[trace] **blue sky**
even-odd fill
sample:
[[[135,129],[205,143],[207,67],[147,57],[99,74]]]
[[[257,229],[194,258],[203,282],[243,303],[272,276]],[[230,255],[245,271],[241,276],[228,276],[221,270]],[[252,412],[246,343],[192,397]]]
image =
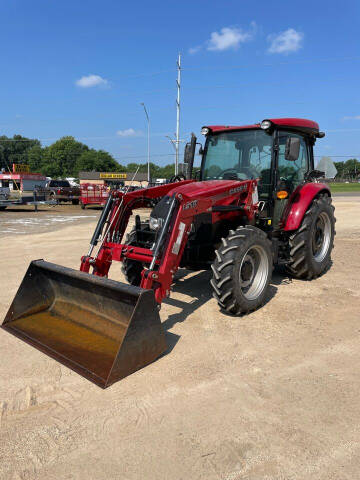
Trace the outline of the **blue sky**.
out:
[[[249,124],[269,117],[296,116],[316,120],[327,134],[316,146],[316,155],[360,155],[360,97],[359,90],[360,68],[360,3],[356,1],[306,1],[301,2],[269,1],[250,2],[229,0],[225,2],[163,1],[122,2],[113,0],[93,1],[13,0],[0,2],[0,38],[2,65],[0,79],[0,134],[12,135],[17,133],[42,139],[44,145],[64,135],[73,135],[93,147],[108,150],[122,163],[146,160],[146,121],[140,102],[145,102],[151,118],[151,142],[152,160],[160,164],[170,163],[173,159],[171,143],[164,137],[175,133],[176,61],[178,52],[182,52],[182,95],[181,138],[186,139],[192,130],[198,134],[203,124]]]

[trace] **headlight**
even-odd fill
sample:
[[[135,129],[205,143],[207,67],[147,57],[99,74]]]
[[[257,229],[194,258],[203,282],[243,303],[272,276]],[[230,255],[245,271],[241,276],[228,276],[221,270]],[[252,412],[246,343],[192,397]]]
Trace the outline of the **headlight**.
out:
[[[206,127],[203,127],[201,130],[201,134],[206,136],[210,131],[210,129]]]
[[[149,224],[150,229],[153,230],[158,230],[162,227],[163,221],[163,219],[161,218],[154,217],[150,217]]]
[[[272,126],[272,122],[269,120],[263,120],[260,125],[261,128],[265,130],[269,129]]]

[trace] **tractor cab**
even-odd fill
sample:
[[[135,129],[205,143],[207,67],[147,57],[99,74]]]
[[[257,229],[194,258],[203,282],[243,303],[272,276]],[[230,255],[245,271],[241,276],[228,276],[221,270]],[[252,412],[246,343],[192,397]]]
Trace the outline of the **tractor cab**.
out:
[[[204,149],[201,149],[202,157],[200,176],[201,181],[214,180],[241,180],[258,179],[258,187],[259,201],[263,202],[260,214],[264,218],[273,219],[273,227],[277,226],[285,206],[290,196],[298,186],[311,179],[315,172],[314,167],[313,146],[317,138],[322,138],[325,134],[320,132],[318,124],[312,121],[303,119],[288,118],[265,120],[259,124],[244,126],[209,126],[203,127],[201,132],[206,138]]]

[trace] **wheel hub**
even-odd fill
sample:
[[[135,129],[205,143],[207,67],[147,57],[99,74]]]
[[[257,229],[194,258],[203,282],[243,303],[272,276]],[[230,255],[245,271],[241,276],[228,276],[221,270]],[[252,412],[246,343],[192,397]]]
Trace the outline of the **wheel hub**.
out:
[[[263,291],[267,282],[269,267],[267,254],[264,248],[260,245],[253,245],[248,250],[243,257],[241,263],[239,271],[239,279],[240,287],[244,296],[249,300],[255,300]]]
[[[313,232],[312,239],[312,249],[314,260],[318,262],[322,262],[326,256],[328,252],[331,240],[331,224],[329,216],[326,212],[321,212],[316,220]]]
[[[254,260],[251,255],[246,255],[246,256],[243,261],[241,269],[240,276],[241,285],[243,288],[249,286],[251,283],[253,279],[255,270],[255,265]]]

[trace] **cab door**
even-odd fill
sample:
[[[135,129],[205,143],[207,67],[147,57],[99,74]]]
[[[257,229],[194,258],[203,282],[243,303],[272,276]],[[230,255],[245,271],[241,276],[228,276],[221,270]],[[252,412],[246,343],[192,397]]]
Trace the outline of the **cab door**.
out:
[[[306,137],[293,132],[279,131],[277,137],[276,176],[276,182],[274,194],[274,205],[273,228],[279,228],[279,223],[286,205],[291,194],[297,186],[305,182],[306,175],[311,170],[310,165],[310,146]],[[295,160],[288,160],[286,157],[286,148],[290,137],[298,138],[300,143],[298,158]],[[288,193],[285,198],[278,198],[278,191],[284,191]]]

